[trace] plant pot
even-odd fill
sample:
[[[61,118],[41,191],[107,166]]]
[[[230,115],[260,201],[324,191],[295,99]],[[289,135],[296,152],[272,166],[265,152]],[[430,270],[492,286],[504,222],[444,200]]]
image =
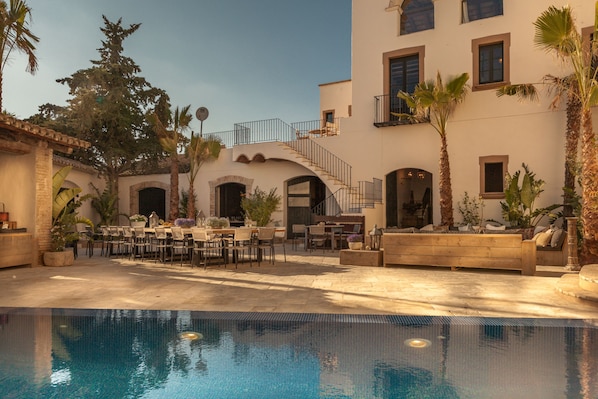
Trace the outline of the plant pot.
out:
[[[74,253],[71,249],[59,252],[53,252],[49,251],[43,253],[43,262],[45,266],[55,267],[70,266],[74,263]]]
[[[349,249],[354,250],[361,250],[362,248],[363,243],[361,242],[348,242],[348,245]]]
[[[145,227],[146,223],[147,222],[141,221],[131,221],[130,223],[131,227],[136,228],[138,228]]]

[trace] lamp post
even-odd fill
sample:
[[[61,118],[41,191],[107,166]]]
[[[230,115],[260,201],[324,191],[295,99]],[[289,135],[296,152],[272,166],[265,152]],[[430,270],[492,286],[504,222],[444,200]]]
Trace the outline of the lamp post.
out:
[[[370,248],[371,250],[380,251],[381,239],[383,233],[382,230],[377,228],[377,224],[375,224],[373,229],[369,232],[370,240]]]

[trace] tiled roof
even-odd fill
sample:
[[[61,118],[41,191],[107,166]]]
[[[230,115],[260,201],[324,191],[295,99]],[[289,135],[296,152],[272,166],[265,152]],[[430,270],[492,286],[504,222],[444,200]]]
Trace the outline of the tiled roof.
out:
[[[0,129],[5,129],[13,132],[30,136],[46,141],[55,143],[72,148],[81,148],[85,149],[90,147],[91,143],[53,130],[48,128],[41,127],[37,125],[22,121],[5,114],[0,114]]]

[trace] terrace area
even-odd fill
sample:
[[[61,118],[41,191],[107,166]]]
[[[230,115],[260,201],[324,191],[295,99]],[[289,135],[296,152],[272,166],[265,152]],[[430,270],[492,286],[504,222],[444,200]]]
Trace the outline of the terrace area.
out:
[[[206,270],[187,265],[131,260],[124,257],[80,256],[71,267],[12,268],[0,270],[0,307],[197,310],[208,311],[350,314],[387,314],[410,315],[594,319],[598,313],[598,303],[580,300],[563,295],[556,290],[557,281],[565,272],[562,267],[538,266],[535,276],[522,276],[517,272],[469,269],[452,271],[444,268],[392,268],[340,265],[337,251],[307,253],[301,248],[294,251],[287,246],[287,263],[279,253],[274,265],[263,262],[260,267],[243,263],[238,268],[210,266]]]

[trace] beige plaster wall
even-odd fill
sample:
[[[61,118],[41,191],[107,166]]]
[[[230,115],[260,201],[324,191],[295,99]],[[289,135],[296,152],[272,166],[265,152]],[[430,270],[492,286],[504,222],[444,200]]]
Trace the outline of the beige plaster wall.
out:
[[[399,168],[414,167],[433,172],[434,222],[439,221],[437,176],[440,140],[434,129],[428,125],[415,125],[380,128],[374,127],[374,97],[383,94],[383,53],[418,46],[425,46],[424,73],[426,79],[434,78],[438,70],[443,77],[466,72],[472,74],[472,39],[503,33],[511,33],[510,68],[512,83],[539,82],[544,74],[564,75],[568,72],[554,57],[538,49],[533,42],[533,21],[551,5],[561,6],[568,3],[572,6],[579,28],[593,25],[593,2],[580,0],[566,1],[539,0],[532,2],[504,2],[504,15],[464,24],[460,23],[461,0],[435,1],[435,29],[402,36],[398,36],[398,13],[384,11],[389,3],[385,0],[362,1],[353,0],[352,73],[352,100],[353,116],[343,124],[342,140],[325,139],[341,158],[353,165],[354,181],[375,177],[383,179],[386,174]],[[540,177],[547,182],[537,206],[560,202],[563,182],[565,113],[561,110],[549,111],[549,97],[544,93],[539,103],[523,103],[513,98],[498,98],[493,90],[472,92],[457,109],[448,126],[448,146],[450,158],[456,222],[461,220],[455,205],[464,192],[479,194],[479,157],[489,155],[509,155],[509,172],[514,173],[524,161]],[[501,220],[499,199],[486,202],[485,217]]]
[[[35,215],[33,211],[35,208],[35,199],[36,193],[35,189],[34,166],[35,158],[34,153],[22,155],[16,155],[0,153],[0,202],[4,203],[5,211],[9,213],[9,220],[17,222],[17,228],[27,228],[28,232],[33,233],[35,228]]]

